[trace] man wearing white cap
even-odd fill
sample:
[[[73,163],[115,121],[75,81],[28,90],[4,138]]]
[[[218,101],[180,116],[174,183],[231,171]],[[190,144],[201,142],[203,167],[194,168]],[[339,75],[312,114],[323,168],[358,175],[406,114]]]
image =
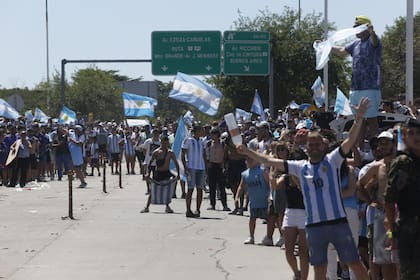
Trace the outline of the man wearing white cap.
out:
[[[396,264],[388,247],[388,238],[386,234],[386,230],[384,225],[385,215],[385,209],[384,211],[385,201],[384,194],[388,180],[388,172],[392,161],[396,155],[396,143],[394,135],[388,131],[383,131],[378,136],[378,146],[377,148],[382,155],[383,159],[374,164],[360,179],[359,182],[360,186],[365,188],[369,194],[375,193],[375,197],[371,196],[370,199],[371,201],[370,206],[375,208],[373,227],[373,263],[379,266],[384,279],[397,279],[397,275]],[[374,192],[368,187],[373,185],[372,182],[378,182],[378,190]]]
[[[368,97],[371,105],[365,116],[362,131],[366,131],[366,136],[362,132],[359,138],[359,146],[363,148],[365,137],[368,141],[377,133],[378,123],[377,119],[379,106],[381,102],[381,79],[380,74],[382,45],[374,30],[370,18],[364,15],[360,15],[355,18],[354,27],[365,24],[367,24],[367,29],[357,35],[358,39],[346,47],[333,46],[332,51],[340,55],[352,55],[352,72],[350,92],[350,103],[355,106],[359,103],[360,99],[364,97]]]

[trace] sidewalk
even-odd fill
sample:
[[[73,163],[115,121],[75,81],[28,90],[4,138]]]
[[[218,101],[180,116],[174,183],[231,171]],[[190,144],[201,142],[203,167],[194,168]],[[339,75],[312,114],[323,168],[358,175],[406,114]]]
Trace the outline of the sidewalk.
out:
[[[107,194],[102,192],[102,182],[100,177],[87,177],[88,187],[84,189],[74,188],[73,192],[75,220],[61,218],[68,215],[68,181],[51,181],[38,186],[29,184],[25,189],[0,188],[0,278],[15,280],[82,279],[99,279],[103,280],[128,279],[253,279],[292,279],[292,274],[285,259],[284,252],[277,247],[269,247],[241,244],[248,234],[248,217],[232,216],[222,211],[206,211],[210,201],[204,199],[200,219],[185,218],[185,201],[181,199],[174,199],[171,205],[175,214],[164,214],[165,205],[151,205],[149,213],[139,214],[146,202],[145,184],[140,175],[122,175],[122,190],[118,186],[118,176],[107,175]],[[257,221],[256,242],[264,237],[266,226]],[[229,204],[233,205],[231,194]],[[279,236],[276,230],[275,239]]]

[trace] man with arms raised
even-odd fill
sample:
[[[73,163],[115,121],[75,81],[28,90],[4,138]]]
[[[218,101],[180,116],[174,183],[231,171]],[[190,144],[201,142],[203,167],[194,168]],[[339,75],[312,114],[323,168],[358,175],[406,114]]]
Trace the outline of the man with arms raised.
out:
[[[359,103],[354,109],[356,113],[354,123],[349,133],[349,137],[343,141],[341,145],[327,155],[327,147],[322,136],[317,132],[310,132],[307,137],[307,148],[308,160],[284,160],[271,157],[248,149],[243,145],[236,147],[240,152],[266,165],[273,166],[299,178],[302,193],[307,214],[306,227],[311,264],[314,266],[315,280],[326,279],[328,246],[331,242],[336,249],[341,261],[349,265],[358,279],[369,279],[367,271],[360,259],[347,220],[341,196],[341,190],[339,172],[345,157],[356,143],[361,129],[361,124],[369,106],[369,98],[362,98]]]

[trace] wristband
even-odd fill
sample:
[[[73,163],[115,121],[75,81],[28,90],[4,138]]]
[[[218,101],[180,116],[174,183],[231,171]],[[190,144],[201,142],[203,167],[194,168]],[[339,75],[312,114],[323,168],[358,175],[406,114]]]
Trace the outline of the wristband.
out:
[[[386,233],[386,234],[388,238],[388,239],[392,239],[393,238],[393,234],[392,231],[388,230]]]

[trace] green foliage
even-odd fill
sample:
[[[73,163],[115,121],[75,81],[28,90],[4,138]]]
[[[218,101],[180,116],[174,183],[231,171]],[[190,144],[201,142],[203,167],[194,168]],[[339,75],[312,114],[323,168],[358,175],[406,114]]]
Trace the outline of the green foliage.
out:
[[[298,103],[311,102],[312,98],[311,86],[317,76],[322,76],[322,71],[315,71],[315,55],[312,45],[315,40],[323,38],[323,24],[321,16],[313,13],[307,15],[299,21],[299,13],[295,10],[285,7],[281,15],[273,13],[266,9],[261,11],[254,20],[239,14],[238,20],[234,22],[235,29],[245,31],[266,31],[270,32],[272,48],[271,54],[274,64],[274,110],[282,108],[293,99]],[[259,91],[264,106],[269,107],[269,90],[268,77],[244,77],[226,76],[218,77],[214,76],[209,79],[223,92],[224,96],[223,106],[219,109],[220,115],[237,107],[247,110],[251,107],[255,89]],[[329,92],[334,92],[337,86],[346,91],[349,87],[350,67],[348,61],[340,57],[332,57],[329,64]],[[331,24],[328,29],[333,30],[334,28]]]
[[[112,120],[123,120],[123,105],[121,95],[121,89],[118,85],[117,80],[114,76],[116,72],[114,71],[107,71],[101,70],[95,67],[80,70],[72,76],[73,82],[70,87],[66,91],[66,105],[74,110],[80,111],[84,116],[91,112],[93,113],[95,119]]]
[[[382,92],[383,98],[394,99],[404,98],[405,92],[405,69],[406,65],[405,61],[406,51],[406,19],[402,17],[395,20],[394,25],[390,26],[387,26],[386,30],[382,37],[383,50],[382,51]],[[420,13],[418,12],[414,17],[414,34],[413,75],[414,79],[413,92],[413,97],[420,97],[420,80],[416,78],[420,72]]]

